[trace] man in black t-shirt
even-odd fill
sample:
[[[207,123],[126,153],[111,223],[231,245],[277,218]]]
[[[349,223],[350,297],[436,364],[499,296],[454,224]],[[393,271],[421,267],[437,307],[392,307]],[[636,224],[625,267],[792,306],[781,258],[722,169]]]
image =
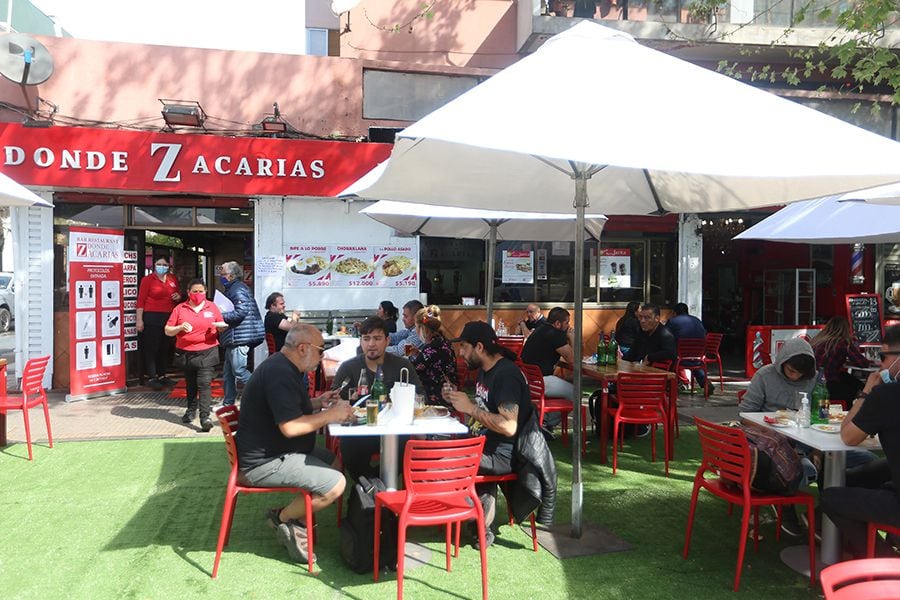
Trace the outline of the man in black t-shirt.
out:
[[[512,472],[512,461],[517,434],[532,416],[533,412],[528,385],[521,371],[509,357],[509,351],[499,346],[495,331],[484,321],[473,321],[466,324],[460,336],[451,342],[459,343],[458,355],[464,359],[470,369],[479,371],[474,401],[463,391],[450,391],[445,387],[443,398],[452,404],[455,410],[470,417],[470,428],[474,435],[486,435],[485,446],[479,470],[479,474],[504,474]],[[496,484],[484,484],[477,487],[484,508],[487,546],[493,542],[494,535],[490,528],[494,518],[497,488]]]
[[[554,307],[549,313],[545,323],[537,327],[526,341],[522,351],[521,358],[522,362],[539,366],[544,377],[545,396],[549,398],[563,398],[571,401],[574,396],[574,386],[566,380],[554,375],[555,366],[561,357],[570,364],[574,363],[573,338],[574,333],[570,328],[570,315],[568,311],[560,307]]]
[[[634,362],[643,361],[647,363],[674,361],[677,354],[675,338],[668,329],[660,324],[660,308],[656,305],[647,303],[640,306],[638,315],[641,331],[634,344],[622,358],[627,361]]]
[[[318,366],[323,350],[321,333],[312,325],[298,324],[288,332],[282,349],[265,360],[256,369],[244,389],[236,441],[241,475],[252,485],[266,487],[300,487],[312,493],[312,511],[319,511],[342,496],[345,486],[345,477],[334,467],[335,457],[327,449],[316,447],[316,432],[327,424],[352,421],[353,410],[349,403],[338,399],[336,392],[328,392],[310,400],[304,374]],[[275,529],[277,538],[287,549],[292,559],[300,563],[307,563],[307,539],[304,498],[301,494],[285,507],[271,510],[267,515],[269,522]]]
[[[866,528],[868,521],[900,527],[900,381],[900,326],[886,329],[882,349],[881,370],[873,374],[864,391],[856,400],[841,426],[841,439],[845,444],[855,446],[860,444],[870,435],[878,435],[889,470],[891,483],[878,489],[869,489],[862,487],[828,487],[823,490],[821,503],[822,509],[840,530],[847,545],[856,558],[864,558],[866,551]],[[876,538],[876,556],[897,556],[886,543]]]
[[[289,319],[285,314],[285,303],[283,295],[278,292],[274,292],[267,297],[266,302],[267,312],[264,319],[265,332],[273,336],[275,345],[275,352],[280,351],[284,343],[286,335],[292,326],[297,322],[296,313]]]

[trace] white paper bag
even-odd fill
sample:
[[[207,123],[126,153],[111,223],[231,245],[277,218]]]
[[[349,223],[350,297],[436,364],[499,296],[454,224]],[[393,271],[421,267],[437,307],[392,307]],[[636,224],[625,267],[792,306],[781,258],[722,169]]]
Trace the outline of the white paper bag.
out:
[[[404,425],[412,424],[414,417],[415,395],[415,386],[409,383],[409,372],[407,368],[401,369],[400,380],[395,383],[390,392],[392,409],[391,422]]]

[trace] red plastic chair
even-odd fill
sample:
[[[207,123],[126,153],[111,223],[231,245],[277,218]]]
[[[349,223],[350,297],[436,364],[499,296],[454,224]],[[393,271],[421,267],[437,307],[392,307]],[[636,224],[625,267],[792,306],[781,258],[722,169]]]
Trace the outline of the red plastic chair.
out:
[[[274,337],[271,333],[267,332],[265,334],[265,341],[267,346],[268,354],[272,355],[276,353],[275,341]]]
[[[562,441],[564,446],[568,446],[568,417],[573,408],[573,402],[563,398],[549,398],[545,396],[543,376],[539,366],[518,362],[516,363],[524,375],[529,387],[532,402],[538,410],[538,422],[542,424],[546,414],[558,411],[561,415]],[[586,455],[587,422],[588,418],[588,410],[586,406],[581,404],[581,447],[582,455]]]
[[[687,525],[683,558],[687,559],[699,492],[702,488],[729,503],[729,510],[734,503],[743,506],[736,571],[733,589],[738,592],[746,548],[751,510],[754,518],[754,551],[758,550],[759,534],[759,506],[776,505],[778,512],[776,527],[776,540],[780,538],[781,510],[784,505],[804,504],[807,510],[809,537],[810,585],[815,586],[815,544],[814,499],[809,493],[799,492],[793,496],[788,496],[756,492],[751,489],[751,458],[749,446],[744,432],[739,428],[718,425],[695,417],[702,453],[702,462],[695,476]],[[718,477],[706,478],[707,472]]]
[[[867,526],[867,558],[875,558],[875,546],[877,531],[885,531],[885,532],[893,535],[900,536],[900,527],[885,524],[869,522]]]
[[[498,345],[508,349],[515,354],[515,360],[519,360],[526,338],[521,336],[498,336]]]
[[[508,522],[510,526],[514,525],[514,518],[507,491],[509,483],[517,481],[518,478],[516,473],[510,473],[501,475],[476,475],[475,484],[488,483],[498,483],[503,491],[507,501]],[[538,546],[536,526],[534,513],[531,513],[530,520],[531,534],[534,552],[538,552]],[[457,555],[458,551],[459,541],[457,537]]]
[[[620,440],[620,432],[619,427],[621,423],[651,425],[651,460],[656,461],[656,424],[663,425],[665,474],[668,478],[668,439],[671,433],[671,424],[666,408],[666,398],[668,379],[666,374],[636,373],[618,373],[616,380],[616,395],[617,405],[606,407],[607,417],[613,418],[613,475],[617,469],[617,453]]]
[[[475,491],[475,476],[481,460],[485,437],[448,440],[412,440],[407,443],[404,456],[404,476],[405,490],[378,492],[375,497],[374,581],[378,582],[379,572],[381,517],[383,507],[398,515],[397,551],[397,598],[402,600],[406,534],[407,527],[446,525],[446,568],[450,572],[450,541],[452,525],[472,518],[476,519],[478,529],[482,580],[482,596],[485,600],[488,595],[487,564],[484,515],[481,503]]]
[[[670,413],[671,417],[671,422],[670,426],[674,431],[676,437],[680,439],[680,429],[677,408],[677,396],[671,399]],[[650,362],[648,366],[667,371],[672,371],[672,366],[674,361],[669,360],[665,361]]]
[[[239,410],[235,405],[220,407],[216,412],[224,436],[231,469],[227,485],[225,500],[212,573],[211,577],[216,578],[223,548],[228,542],[236,503],[238,495],[242,493],[283,493],[302,494],[305,500],[306,520],[306,528],[308,536],[308,572],[313,573],[313,563],[314,527],[311,494],[304,489],[292,487],[258,487],[243,484],[239,482],[239,476],[238,457],[234,435],[237,431],[239,419]]]
[[[703,364],[707,374],[707,381],[709,378],[709,369],[705,367],[709,364],[717,363],[720,383],[720,389],[725,392],[722,361],[720,353],[720,347],[724,334],[718,333],[707,333],[705,341],[705,350]]]
[[[23,412],[26,439],[29,461],[33,460],[31,431],[30,427],[29,410],[39,405],[43,407],[49,447],[53,447],[52,436],[47,397],[42,383],[47,365],[51,357],[47,356],[29,360],[25,366],[22,381],[22,395],[7,396],[5,386],[0,391],[0,413],[6,414],[13,410],[19,410]]]
[[[900,597],[900,558],[871,558],[837,563],[822,570],[820,577],[825,600],[895,600]]]
[[[682,369],[687,369],[690,375],[690,388],[692,394],[694,389],[694,374],[692,369],[705,368],[706,346],[706,340],[703,338],[685,338],[677,340],[677,356],[674,367],[675,372],[681,379],[681,373]],[[708,383],[704,388],[704,397],[708,399]],[[686,366],[681,364],[684,362],[693,363],[693,366]]]

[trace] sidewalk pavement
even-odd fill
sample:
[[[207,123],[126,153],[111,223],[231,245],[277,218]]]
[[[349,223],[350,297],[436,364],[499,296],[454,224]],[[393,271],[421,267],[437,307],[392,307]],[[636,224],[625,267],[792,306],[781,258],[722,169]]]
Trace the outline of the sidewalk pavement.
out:
[[[216,428],[210,433],[201,433],[198,420],[188,426],[180,422],[186,407],[185,399],[169,399],[169,391],[154,391],[139,386],[123,394],[67,403],[63,392],[48,392],[51,424],[54,441],[80,441],[110,439],[175,438],[217,435]],[[681,424],[692,425],[694,416],[719,422],[737,418],[736,391],[742,387],[739,383],[726,382],[725,393],[716,385],[716,392],[706,400],[699,389],[693,394],[684,391],[679,394],[678,411]],[[24,425],[20,410],[7,414],[8,443],[25,442]],[[46,432],[41,407],[30,410],[30,421],[33,441],[46,441]]]

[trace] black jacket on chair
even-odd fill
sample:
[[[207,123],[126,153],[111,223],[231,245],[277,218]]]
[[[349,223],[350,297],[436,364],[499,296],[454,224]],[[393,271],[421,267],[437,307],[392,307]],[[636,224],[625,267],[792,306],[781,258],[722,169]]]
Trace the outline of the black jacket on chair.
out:
[[[520,523],[527,519],[536,510],[536,521],[547,526],[552,525],[557,493],[557,473],[554,460],[546,441],[538,426],[536,416],[531,417],[516,438],[513,461],[513,470],[519,478],[510,486],[508,499],[511,504],[514,517]]]

